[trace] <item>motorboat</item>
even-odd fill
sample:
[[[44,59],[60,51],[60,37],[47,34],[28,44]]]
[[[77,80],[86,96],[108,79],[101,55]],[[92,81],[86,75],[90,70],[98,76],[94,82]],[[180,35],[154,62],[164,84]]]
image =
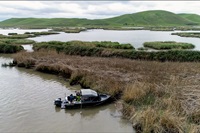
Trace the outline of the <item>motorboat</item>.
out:
[[[64,98],[64,100],[63,100],[60,98],[58,98],[54,100],[54,104],[55,106],[67,109],[78,108],[82,108],[96,106],[103,104],[109,101],[110,99],[110,95],[104,94],[100,94],[95,91],[91,89],[81,89],[79,93],[76,93],[76,94],[74,97],[73,94],[70,95]]]

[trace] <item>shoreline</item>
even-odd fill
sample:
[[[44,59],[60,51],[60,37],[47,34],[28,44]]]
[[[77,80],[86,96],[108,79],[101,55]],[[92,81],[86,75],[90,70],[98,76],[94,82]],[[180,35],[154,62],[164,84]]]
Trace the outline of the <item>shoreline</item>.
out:
[[[153,61],[137,61],[129,59],[110,58],[78,56],[73,56],[67,55],[53,51],[37,51],[39,52],[27,53],[17,53],[14,58],[19,67],[25,67],[27,63],[32,64],[32,69],[61,76],[70,79],[71,85],[77,84],[81,84],[83,88],[89,87],[100,92],[106,92],[110,94],[115,98],[123,101],[123,108],[122,113],[126,119],[130,120],[136,130],[146,132],[159,130],[159,132],[170,131],[182,132],[186,130],[191,131],[193,126],[198,131],[198,116],[196,119],[197,111],[196,113],[187,109],[187,98],[193,98],[184,94],[191,93],[198,90],[195,86],[200,85],[196,81],[200,78],[198,74],[200,71],[200,63],[195,62],[191,63],[187,62],[183,63],[177,62],[164,62],[164,63]],[[155,124],[159,124],[159,129],[155,128]],[[167,124],[171,124],[172,126],[168,128]],[[148,123],[143,123],[144,121],[148,120]],[[196,97],[200,98],[197,92]],[[194,106],[198,111],[199,107]],[[24,65],[20,66],[20,63],[24,63]],[[185,103],[186,107],[180,103]],[[162,113],[156,113],[154,112],[164,112]],[[184,121],[180,119],[184,117]],[[187,87],[190,86],[190,89]]]

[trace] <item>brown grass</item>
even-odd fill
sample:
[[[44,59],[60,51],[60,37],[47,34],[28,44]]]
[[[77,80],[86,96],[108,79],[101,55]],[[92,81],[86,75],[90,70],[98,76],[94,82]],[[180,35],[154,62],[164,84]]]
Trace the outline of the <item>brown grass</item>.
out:
[[[180,133],[184,132],[193,133],[199,132],[200,113],[200,63],[195,62],[191,63],[169,62],[141,61],[127,59],[113,58],[87,57],[75,56],[71,56],[60,53],[60,54],[54,51],[37,51],[39,52],[27,53],[22,52],[15,55],[15,60],[18,64],[21,63],[27,64],[27,62],[34,62],[32,64],[36,70],[42,70],[44,72],[53,72],[64,77],[69,78],[71,82],[80,84],[84,87],[91,87],[100,92],[105,92],[110,94],[116,98],[121,98],[124,102],[123,111],[122,109],[123,114],[133,122],[134,126],[137,131],[145,132],[166,133],[166,132],[173,133]]]

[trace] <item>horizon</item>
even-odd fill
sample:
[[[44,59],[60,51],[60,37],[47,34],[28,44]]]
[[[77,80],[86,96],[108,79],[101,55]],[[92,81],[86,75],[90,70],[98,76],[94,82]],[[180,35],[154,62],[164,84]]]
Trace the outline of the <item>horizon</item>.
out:
[[[19,17],[12,17],[14,18],[9,18],[4,20],[0,20],[0,22],[10,19],[27,19],[25,18],[29,19],[28,18],[43,19],[55,19],[56,17],[49,18],[47,17],[23,17],[17,18]],[[170,12],[176,14],[193,14],[195,13],[183,13],[185,12],[181,13],[175,13],[170,11],[164,10],[144,10],[146,11],[142,11],[133,13],[126,13],[129,14],[133,14],[147,11],[165,11]],[[65,18],[68,19],[86,19],[91,20],[95,20],[97,19],[83,18]],[[127,15],[125,14],[121,14],[123,15],[113,16],[114,17],[119,17],[117,16]],[[103,19],[108,19],[106,18],[100,18]],[[199,15],[200,16],[199,14],[194,14],[197,15]],[[111,18],[113,17],[108,17]]]
[[[200,15],[200,11],[199,9],[200,3],[193,1],[0,1],[0,22],[12,18],[66,18],[99,19],[104,19],[118,16],[126,14],[131,14],[144,11],[155,10],[162,10],[171,12],[177,14],[183,13]]]

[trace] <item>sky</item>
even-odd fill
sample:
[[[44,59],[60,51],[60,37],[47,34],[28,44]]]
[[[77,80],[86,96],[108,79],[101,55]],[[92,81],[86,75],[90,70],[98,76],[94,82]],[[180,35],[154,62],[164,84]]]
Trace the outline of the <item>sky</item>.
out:
[[[164,10],[169,11],[175,13],[192,13],[200,15],[200,2],[198,1],[157,1],[127,1],[129,0],[123,1],[118,0],[116,1],[96,1],[92,0],[88,1],[72,1],[74,0],[68,1],[32,1],[22,1],[14,0],[12,1],[0,1],[0,21],[11,18],[24,18],[28,17],[43,18],[82,18],[95,19],[108,18],[117,16],[125,14],[129,14],[148,10]]]

